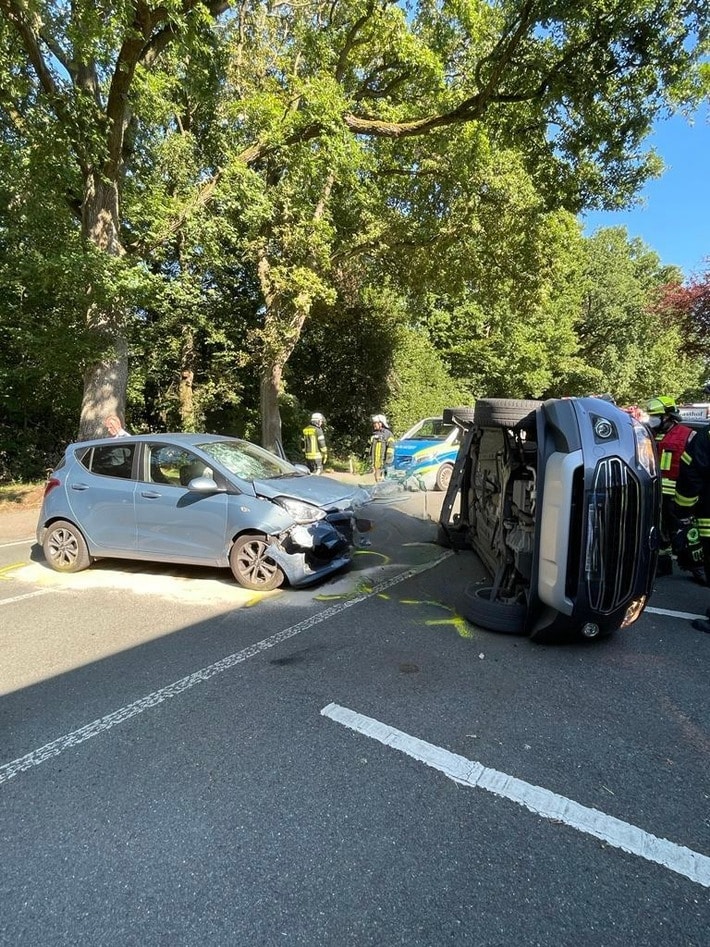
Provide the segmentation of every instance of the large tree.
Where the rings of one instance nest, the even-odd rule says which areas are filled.
[[[126,381],[126,285],[121,262],[127,252],[148,263],[157,244],[174,238],[193,214],[203,213],[220,189],[229,189],[234,213],[245,225],[243,249],[255,266],[262,294],[262,322],[252,341],[260,359],[263,442],[272,447],[280,438],[278,399],[284,369],[315,302],[333,300],[332,260],[345,253],[372,252],[395,230],[422,234],[414,215],[426,197],[429,239],[436,239],[435,221],[443,212],[431,176],[443,157],[464,176],[489,152],[512,147],[549,207],[611,206],[626,201],[659,164],[639,148],[655,117],[674,102],[700,94],[696,68],[707,38],[708,22],[701,0],[504,0],[496,2],[417,3],[408,14],[394,0],[342,0],[296,4],[194,0],[126,0],[109,6],[83,0],[0,0],[3,120],[19,139],[38,123],[70,160],[63,186],[87,245],[110,261],[86,287],[86,321],[99,353],[85,370],[81,434],[97,433],[103,413],[123,406]],[[184,138],[193,168],[190,191],[174,202],[172,220],[152,219],[150,201],[133,220],[125,220],[122,198],[128,183],[138,195],[149,149],[170,134]],[[464,124],[476,130],[461,159],[450,132]],[[198,135],[186,133],[185,116],[194,116],[201,102],[211,104]]]

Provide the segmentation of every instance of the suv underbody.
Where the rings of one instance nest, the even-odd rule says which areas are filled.
[[[469,599],[467,617],[477,625],[496,631],[530,635],[536,641],[603,636],[638,619],[650,595],[657,558],[660,488],[653,443],[645,427],[607,401],[592,397],[528,401],[480,398],[459,451],[452,480],[442,508],[439,533],[441,544],[475,550],[492,578]]]

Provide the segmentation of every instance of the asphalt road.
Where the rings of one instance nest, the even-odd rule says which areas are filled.
[[[434,544],[437,495],[413,495],[405,503],[373,505],[374,531],[349,572],[313,589],[256,596],[238,589],[226,572],[103,562],[76,576],[60,577],[48,570],[31,542],[31,527],[0,521],[0,805],[0,943],[11,945],[574,945],[707,945],[710,927],[710,636],[693,630],[689,620],[710,605],[710,593],[680,574],[659,580],[650,606],[637,624],[605,641],[549,648],[475,628],[460,617],[483,572],[472,554],[449,555]]]

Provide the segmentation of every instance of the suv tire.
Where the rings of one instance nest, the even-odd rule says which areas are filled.
[[[508,427],[516,425],[540,406],[542,402],[533,400],[513,399],[480,399],[476,402],[474,423],[486,427]]]
[[[490,600],[492,588],[478,588],[465,610],[467,618],[473,623],[489,630],[501,633],[516,635],[526,635],[525,625],[527,612],[526,605],[518,603],[507,604]]]
[[[457,419],[469,425],[474,419],[475,407],[469,406],[459,406],[461,407],[444,408],[442,414],[442,419],[445,424],[454,424]]]

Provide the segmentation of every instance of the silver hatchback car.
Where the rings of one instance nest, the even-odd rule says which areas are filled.
[[[220,435],[176,433],[132,436],[72,443],[48,479],[37,528],[37,539],[51,568],[72,573],[88,567],[93,559],[107,557],[225,567],[229,567],[238,583],[248,589],[267,591],[280,587],[286,579],[292,586],[305,586],[349,564],[356,527],[355,511],[370,499],[368,492],[327,477],[314,476],[250,442]]]

